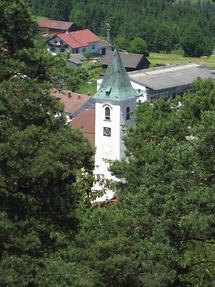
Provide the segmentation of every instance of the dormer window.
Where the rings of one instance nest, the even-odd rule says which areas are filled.
[[[126,108],[126,120],[129,120],[130,118],[130,107],[128,105]]]
[[[105,120],[110,120],[110,108],[109,107],[105,107]]]
[[[111,88],[107,89],[105,92],[106,96],[109,96],[111,92]]]

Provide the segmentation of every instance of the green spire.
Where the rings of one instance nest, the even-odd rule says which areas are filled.
[[[97,92],[94,96],[95,97],[92,98],[97,99],[116,101],[121,101],[137,97],[137,93],[133,88],[131,84],[126,71],[122,64],[118,49],[116,47],[113,53],[113,55],[112,60],[108,66],[103,80],[99,90]]]

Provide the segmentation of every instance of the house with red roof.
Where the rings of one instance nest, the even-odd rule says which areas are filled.
[[[75,30],[75,26],[74,23],[70,22],[56,20],[46,19],[38,19],[37,22],[39,29],[39,30],[42,34],[46,33],[47,34],[61,33],[70,32]]]
[[[63,33],[58,33],[54,36],[48,42],[48,50],[53,54],[57,54],[61,52],[80,53],[88,53],[97,54],[99,53],[100,45],[100,40],[97,35],[96,35],[88,29],[84,29],[76,31]]]
[[[63,104],[64,108],[64,113],[71,118],[72,118],[74,114],[76,114],[78,110],[79,110],[84,106],[85,108],[85,104],[91,100],[91,97],[87,95],[77,93],[70,91],[60,90],[54,89],[52,90],[51,91],[51,96],[55,98],[61,102]]]
[[[94,100],[90,96],[77,93],[69,91],[52,89],[51,96],[59,100],[62,105],[63,103],[64,113],[68,121],[72,127],[81,130],[86,137],[93,148],[95,148],[95,105]]]

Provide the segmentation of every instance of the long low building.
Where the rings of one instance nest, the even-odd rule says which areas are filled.
[[[189,64],[177,65],[169,65],[156,67],[130,72],[128,74],[132,85],[138,92],[140,96],[140,101],[151,101],[157,98],[168,98],[180,94],[193,90],[193,83],[197,78],[205,79],[210,78],[215,79],[215,70],[199,64],[193,63],[187,63]],[[102,79],[97,80],[97,89],[99,89]]]
[[[45,34],[61,33],[70,32],[75,30],[75,26],[74,23],[70,22],[56,20],[48,19],[44,18],[46,19],[38,19],[37,22],[40,33]]]

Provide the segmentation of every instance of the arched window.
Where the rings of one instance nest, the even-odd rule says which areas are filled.
[[[126,107],[126,120],[129,120],[130,118],[130,107],[128,107],[130,106]]]
[[[109,107],[105,107],[105,120],[110,120],[110,108]]]

